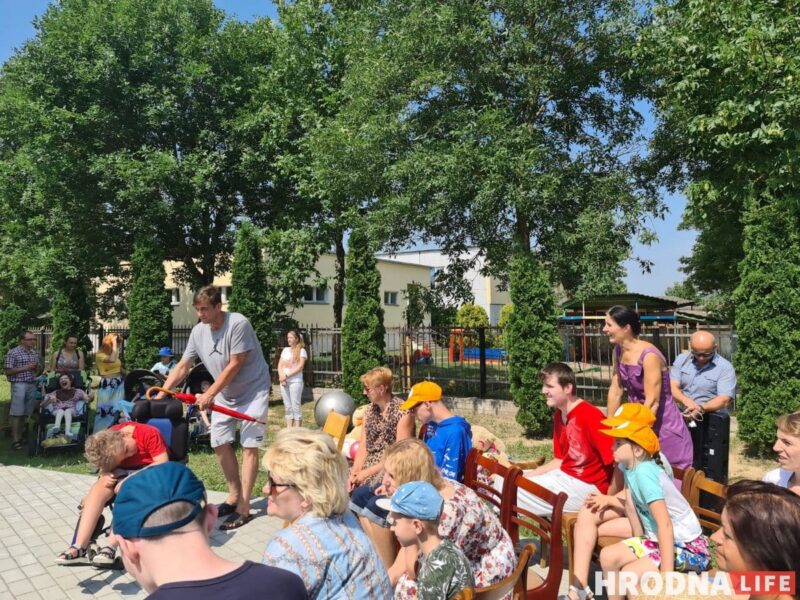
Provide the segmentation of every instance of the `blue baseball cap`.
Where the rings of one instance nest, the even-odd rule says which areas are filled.
[[[112,529],[115,534],[125,538],[143,538],[161,536],[192,522],[206,506],[206,499],[204,485],[187,466],[177,462],[168,462],[149,467],[128,476],[124,481],[114,503]],[[171,523],[162,524],[157,526],[145,527],[144,523],[156,510],[178,501],[188,502],[193,507],[188,515]]]
[[[384,510],[395,512],[405,516],[427,521],[434,521],[438,519],[443,508],[444,500],[436,488],[430,483],[421,481],[407,482],[398,488],[390,498],[380,498],[375,503]]]
[[[161,357],[170,357],[174,356],[173,352],[169,346],[165,346],[160,348],[158,355]]]

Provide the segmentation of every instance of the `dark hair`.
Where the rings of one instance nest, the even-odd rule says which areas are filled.
[[[628,307],[620,305],[612,306],[606,314],[618,325],[623,328],[627,325],[629,325],[634,336],[638,336],[640,334],[641,328],[640,318],[638,313]]]
[[[768,571],[795,571],[796,579],[800,579],[800,496],[783,487],[762,481],[744,480],[728,486],[725,509],[732,530],[732,534],[741,553],[751,561],[753,569]]]
[[[197,305],[201,300],[207,300],[212,306],[216,306],[222,304],[222,295],[219,287],[212,285],[207,285],[195,292],[193,298],[193,305]]]
[[[552,376],[556,377],[559,385],[563,388],[568,385],[572,385],[572,394],[576,393],[577,387],[577,381],[574,371],[566,364],[562,362],[555,362],[547,365],[541,369],[539,376],[541,383],[545,383]]]

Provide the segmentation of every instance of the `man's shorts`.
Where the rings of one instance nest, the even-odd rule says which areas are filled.
[[[246,448],[259,448],[263,446],[265,438],[266,426],[259,423],[241,420],[212,410],[211,419],[210,441],[213,448],[235,442],[235,431],[238,423],[240,430],[240,441],[242,446]],[[269,388],[260,391],[249,401],[228,401],[218,394],[215,399],[215,404],[229,408],[266,422],[269,396]]]
[[[34,399],[35,393],[35,384],[31,382],[29,383],[11,382],[11,394],[10,415],[18,417],[22,416],[27,417],[31,416],[33,412]]]

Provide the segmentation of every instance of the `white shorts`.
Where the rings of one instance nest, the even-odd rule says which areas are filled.
[[[239,425],[241,445],[246,448],[259,448],[263,446],[265,440],[266,426],[259,423],[242,420],[211,410],[211,423],[210,438],[211,446],[215,447],[234,442],[236,426]],[[248,402],[237,401],[233,402],[227,401],[219,394],[215,399],[215,404],[241,412],[259,420],[266,421],[270,392],[268,388],[257,393],[253,399]]]
[[[564,491],[568,497],[564,508],[564,512],[578,512],[590,493],[600,493],[596,486],[586,483],[565,473],[560,469],[554,469],[546,473],[532,476],[525,477],[556,494]],[[518,489],[518,506],[538,515],[545,516],[552,513],[552,506],[541,499],[524,490]],[[502,493],[503,478],[495,475],[493,487]]]

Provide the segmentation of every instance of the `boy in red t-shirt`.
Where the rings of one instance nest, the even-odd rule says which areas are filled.
[[[105,506],[114,496],[122,480],[131,472],[153,464],[168,462],[168,450],[159,430],[152,426],[132,421],[119,424],[91,436],[86,440],[85,455],[88,462],[98,468],[99,476],[82,503],[81,513],[74,543],[55,559],[56,564],[66,565],[85,564],[90,562],[87,550],[92,536]],[[97,566],[109,566],[115,562],[116,548],[107,545],[90,561]]]
[[[554,459],[535,469],[524,472],[524,476],[554,493],[565,492],[568,496],[564,511],[577,513],[590,493],[607,493],[613,476],[614,464],[612,445],[600,431],[603,427],[599,422],[606,417],[600,410],[576,396],[577,384],[575,374],[569,366],[563,363],[550,363],[540,373],[542,392],[548,406],[555,409],[553,441]],[[549,515],[552,511],[552,506],[521,489],[518,494],[518,506],[539,515]],[[502,491],[502,478],[496,477],[494,487]]]

